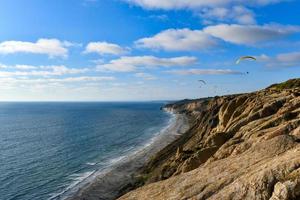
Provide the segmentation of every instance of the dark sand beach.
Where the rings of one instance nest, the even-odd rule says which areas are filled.
[[[95,173],[82,182],[82,183],[75,187],[67,193],[57,197],[57,199],[65,199],[72,200],[87,199],[91,200],[95,199],[99,200],[100,199],[107,200],[114,199],[118,197],[126,192],[128,188],[136,187],[136,176],[138,176],[139,172],[143,167],[150,159],[153,155],[176,139],[182,134],[189,128],[188,118],[183,114],[172,114],[169,124],[162,130],[148,143],[142,148],[134,152],[127,156],[120,159],[115,165],[108,169],[103,170]]]

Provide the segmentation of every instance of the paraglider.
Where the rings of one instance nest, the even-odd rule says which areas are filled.
[[[205,86],[206,84],[207,83],[203,80],[197,80],[200,82],[204,84]],[[199,86],[200,88],[202,87],[200,86]]]
[[[203,80],[199,80],[197,81],[204,83],[202,84],[206,84],[207,83]]]
[[[241,61],[249,59],[252,60],[256,60],[254,61],[258,60],[254,57],[252,56],[243,56],[239,58],[236,62],[236,64],[239,64]]]

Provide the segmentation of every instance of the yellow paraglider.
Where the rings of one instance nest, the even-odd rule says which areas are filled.
[[[255,57],[251,56],[243,56],[239,58],[236,62],[236,64],[239,64],[241,61],[249,59],[254,60],[256,61],[257,59]]]

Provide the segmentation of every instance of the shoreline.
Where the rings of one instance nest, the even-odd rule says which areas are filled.
[[[114,165],[95,172],[83,180],[83,182],[77,184],[72,188],[65,192],[51,199],[75,200],[86,199],[92,200],[95,199],[111,200],[117,198],[126,192],[126,188],[130,188],[136,184],[136,178],[140,173],[140,171],[154,155],[178,138],[189,129],[189,122],[188,117],[184,114],[180,114],[164,109],[164,112],[170,113],[171,117],[167,125],[158,132],[148,143],[134,151],[128,155],[120,158]]]

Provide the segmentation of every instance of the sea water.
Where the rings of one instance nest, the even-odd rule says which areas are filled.
[[[159,109],[164,104],[160,102],[148,102],[146,103],[0,103],[0,200],[37,200],[50,199],[74,187],[94,173],[111,167],[120,160],[140,148],[146,145],[156,137],[160,130],[167,126],[171,115]]]

